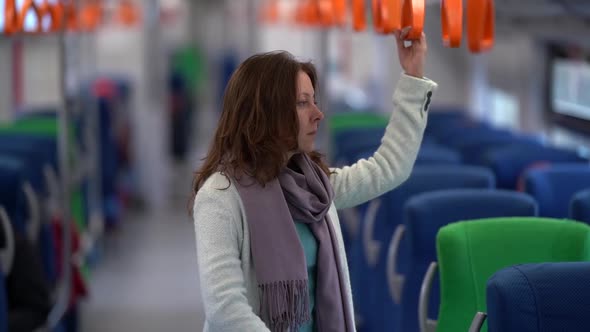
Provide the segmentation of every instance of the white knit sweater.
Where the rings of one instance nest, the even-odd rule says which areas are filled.
[[[206,181],[196,196],[194,207],[194,220],[200,280],[206,318],[204,331],[220,332],[225,331],[269,331],[258,315],[259,302],[257,281],[251,255],[249,229],[244,208],[237,190],[223,175],[216,173]],[[393,96],[394,110],[379,148],[372,157],[367,160],[363,159],[352,165],[339,169],[332,169],[335,173],[329,177],[335,193],[334,201],[329,211],[330,217],[337,235],[338,247],[346,289],[345,297],[351,313],[354,312],[350,284],[349,273],[337,210],[358,205],[383,194],[398,186],[408,178],[416,158],[426,124],[427,115],[426,111],[432,94],[437,87],[436,83],[426,79],[420,79],[402,74]]]

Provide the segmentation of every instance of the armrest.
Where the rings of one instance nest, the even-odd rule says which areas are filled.
[[[390,293],[393,299],[397,304],[401,304],[403,286],[405,281],[405,276],[398,273],[396,270],[398,254],[399,254],[399,247],[402,239],[405,232],[405,225],[398,225],[392,237],[389,248],[388,252],[387,263],[387,267],[386,269]]]
[[[367,209],[365,216],[364,228],[363,237],[363,242],[364,250],[368,264],[372,267],[376,266],[379,255],[381,245],[379,242],[372,239],[372,235],[374,232],[374,228],[376,220],[377,213],[380,207],[381,203],[381,199],[378,198],[371,201]]]
[[[418,314],[419,320],[420,332],[435,332],[437,325],[437,321],[428,318],[428,305],[432,283],[434,277],[437,269],[437,262],[432,262],[429,267],[426,273],[421,287],[419,301]]]
[[[41,209],[39,200],[31,184],[27,180],[23,185],[23,191],[25,195],[27,202],[29,214],[29,219],[27,225],[27,235],[29,240],[32,244],[36,244],[38,240],[41,226]]]
[[[475,316],[469,329],[468,332],[480,332],[481,329],[487,317],[487,314],[481,312],[477,312]]]
[[[15,243],[14,236],[11,224],[10,219],[4,207],[0,207],[0,224],[4,231],[5,241],[5,248],[0,250],[0,261],[1,267],[5,275],[7,275],[10,273],[13,263],[15,251]]]

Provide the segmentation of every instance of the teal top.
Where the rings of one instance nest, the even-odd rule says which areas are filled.
[[[318,246],[317,241],[310,228],[306,223],[295,222],[297,232],[304,251],[307,267],[310,304],[311,316],[311,321],[301,326],[298,332],[312,332],[316,331],[314,314],[315,300],[316,272]]]

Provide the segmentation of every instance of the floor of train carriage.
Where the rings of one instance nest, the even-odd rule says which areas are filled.
[[[187,213],[186,206],[193,168],[189,165],[197,165],[204,155],[208,142],[197,146],[192,152],[187,163],[174,166],[172,184],[172,206],[159,212],[130,212],[116,232],[105,237],[103,254],[100,261],[92,271],[89,290],[90,294],[81,307],[80,332],[118,332],[137,331],[148,332],[173,331],[178,332],[201,331],[205,320],[199,284],[193,224]],[[198,138],[198,142],[207,142],[212,135],[213,126],[205,126]],[[215,123],[216,119],[212,118],[202,122]]]

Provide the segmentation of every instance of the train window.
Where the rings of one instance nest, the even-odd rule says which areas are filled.
[[[3,33],[5,30],[5,0],[0,0],[0,33]]]
[[[554,111],[558,113],[588,120],[590,120],[590,94],[587,92],[590,91],[590,63],[580,60],[557,59],[553,62],[552,71],[552,107]]]
[[[551,44],[548,49],[549,53],[548,61],[547,65],[548,77],[546,88],[547,94],[547,107],[550,112],[550,121],[560,126],[574,130],[586,134],[590,134],[590,94],[587,93],[590,91],[590,51],[577,46]]]
[[[489,120],[496,126],[515,130],[519,128],[519,101],[517,97],[505,91],[497,89],[491,88],[489,93],[491,106],[491,112]]]

